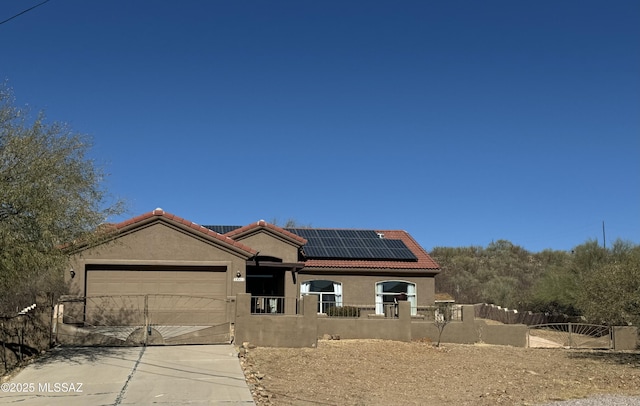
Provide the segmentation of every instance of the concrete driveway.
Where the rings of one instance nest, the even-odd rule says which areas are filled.
[[[0,392],[0,404],[33,405],[136,405],[149,404],[172,405],[255,405],[241,370],[235,349],[230,345],[194,345],[190,346],[159,346],[155,347],[67,348],[58,349],[27,367],[2,385]]]

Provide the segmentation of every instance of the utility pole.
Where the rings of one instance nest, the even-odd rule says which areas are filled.
[[[605,223],[603,220],[602,225],[603,241],[603,246],[606,250],[606,242],[605,227]]]

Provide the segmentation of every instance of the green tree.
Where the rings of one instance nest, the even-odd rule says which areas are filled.
[[[618,240],[606,254],[606,261],[598,254],[598,261],[592,263],[593,267],[582,279],[581,289],[576,302],[586,319],[595,323],[613,325],[624,325],[629,324],[640,325],[640,247],[629,243]]]
[[[544,274],[536,282],[533,288],[531,304],[529,305],[531,311],[548,313],[553,314],[566,314],[572,316],[579,314],[576,304],[579,289],[578,276],[567,267],[556,265],[551,265],[546,268]]]
[[[448,293],[453,296],[458,303],[476,303],[480,301],[480,281],[478,278],[478,271],[481,264],[482,247],[473,246],[456,248],[448,247],[435,247],[431,253],[431,255],[441,267],[441,271],[435,279],[436,289],[437,292]]]
[[[579,311],[576,307],[576,302],[579,289],[579,274],[576,267],[572,267],[573,259],[573,255],[565,251],[543,250],[545,251],[535,254],[535,258],[542,270],[541,275],[534,281],[531,291],[531,300],[527,307],[532,311],[554,314],[566,314],[572,316],[578,315]]]
[[[607,263],[611,259],[608,250],[605,248],[600,246],[596,240],[589,240],[586,242],[576,247],[572,251],[572,259],[570,267],[575,275],[580,278],[590,274],[603,264]]]
[[[122,213],[124,204],[119,200],[112,200],[100,184],[106,175],[87,155],[91,146],[88,137],[75,133],[62,123],[46,123],[42,113],[30,119],[28,111],[15,106],[13,94],[6,86],[0,86],[0,313],[14,312],[17,307],[34,303],[36,295],[40,292],[59,293],[63,291],[63,272],[66,268],[68,257],[62,249],[63,245],[71,246],[78,241],[88,242],[99,237],[94,231],[110,216]]]
[[[609,250],[601,246],[593,239],[575,247],[571,252],[548,250],[533,254],[505,240],[499,240],[484,247],[463,247],[459,248],[435,247],[431,255],[441,266],[441,272],[436,278],[436,291],[453,295],[458,303],[491,303],[510,308],[585,317],[592,322],[610,324],[640,323],[640,247],[631,243],[617,240]]]
[[[460,303],[492,303],[511,308],[524,309],[531,300],[531,293],[532,287],[539,276],[542,272],[542,268],[533,255],[524,249],[505,240],[499,240],[490,244],[487,248],[477,247],[450,248],[442,247],[435,248],[430,255],[441,265],[441,272],[436,278],[436,291],[450,294]]]

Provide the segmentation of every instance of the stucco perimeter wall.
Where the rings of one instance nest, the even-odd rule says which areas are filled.
[[[462,308],[462,321],[450,321],[444,328],[440,342],[447,343],[469,344],[482,343],[497,345],[506,345],[518,347],[527,347],[527,325],[490,325],[482,320],[476,320],[474,306],[465,304]],[[411,339],[414,340],[427,338],[434,342],[438,341],[439,331],[432,320],[417,320],[414,318],[410,324],[411,332]]]
[[[527,332],[528,326],[523,324],[497,325],[488,324],[482,320],[476,320],[475,324],[478,335],[478,342],[497,345],[508,345],[518,347],[527,347]]]
[[[613,326],[613,344],[614,350],[620,351],[625,350],[635,350],[639,347],[638,340],[638,328],[629,326]]]
[[[261,314],[257,315],[250,315],[250,294],[238,294],[237,299],[237,307],[235,331],[235,343],[249,342],[258,346],[275,347],[314,347],[317,343],[317,338],[327,335],[338,336],[342,339],[381,339],[405,341],[427,338],[434,342],[438,340],[438,330],[432,321],[415,319],[410,316],[410,302],[399,302],[399,318],[384,318],[372,317],[346,318],[320,316],[316,315],[317,299],[315,295],[304,296],[304,309],[309,309],[302,315],[295,316],[281,315],[270,316]],[[489,325],[481,320],[475,320],[473,306],[462,306],[462,321],[451,321],[444,329],[441,342],[452,343],[471,344],[481,342],[488,344],[527,347],[527,325]]]
[[[303,309],[308,309],[301,315],[268,315],[262,314],[254,315],[250,313],[251,295],[243,293],[236,296],[235,342],[241,344],[245,342],[264,347],[287,347],[291,348],[304,347],[315,347],[317,343],[317,295],[308,295],[303,298]]]
[[[378,317],[357,317],[353,318],[349,317],[330,317],[322,316],[317,319],[319,338],[326,334],[334,336],[338,336],[342,339],[383,339],[401,341],[411,341],[412,337],[412,331],[410,311],[410,302],[400,302],[398,311],[399,317],[389,319]]]

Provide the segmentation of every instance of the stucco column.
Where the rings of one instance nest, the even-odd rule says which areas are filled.
[[[318,324],[317,310],[318,308],[318,295],[305,295],[303,298],[303,309],[301,337],[301,346],[315,347],[317,346]]]
[[[318,297],[319,295],[304,295],[303,298],[303,313],[305,324],[310,323],[316,324],[317,322]]]
[[[630,326],[613,326],[613,344],[614,350],[618,351],[623,350],[635,350],[637,347],[638,328]]]
[[[292,268],[284,272],[284,278],[285,314],[296,314],[296,309],[295,307],[296,299],[298,296],[298,288],[297,279],[298,275],[295,275],[295,269]]]
[[[235,311],[234,338],[234,342],[242,344],[244,341],[248,341],[250,336],[250,332],[251,300],[251,294],[245,293],[239,293],[236,295],[235,306],[236,304]]]
[[[251,294],[247,293],[238,293],[236,296],[236,320],[244,316],[249,316],[251,311]]]
[[[407,301],[398,301],[398,319],[400,336],[403,341],[411,341],[412,336],[411,333],[411,302]]]
[[[475,319],[475,307],[472,305],[463,305],[462,308],[462,321],[466,323],[469,322],[473,323]]]

